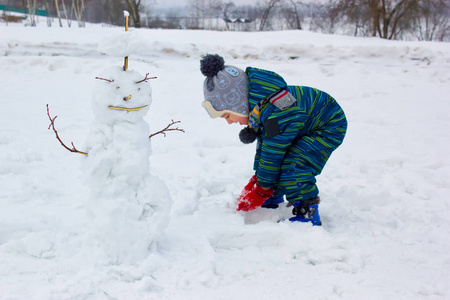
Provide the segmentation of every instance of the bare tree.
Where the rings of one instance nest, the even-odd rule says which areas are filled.
[[[416,16],[414,19],[414,27],[413,32],[419,40],[432,41],[434,40],[443,41],[450,33],[449,13],[450,5],[447,0],[423,0],[419,2],[419,8]]]
[[[369,0],[368,3],[370,9],[372,13],[373,26],[372,30],[372,36],[376,36],[377,34],[382,38],[388,39],[392,39],[397,33],[397,28],[400,22],[405,15],[413,10],[417,8],[418,2],[417,0]]]
[[[60,0],[62,5],[63,11],[69,28],[70,26],[71,28],[71,23],[74,16],[77,21],[78,21],[78,26],[81,27],[85,27],[86,17],[86,10],[85,1],[89,3],[90,2],[92,1],[88,0],[72,0],[69,13],[68,12],[68,8],[67,10],[65,0]],[[59,0],[55,0],[55,5],[59,22],[60,27],[62,27],[61,17],[60,13],[59,4]]]
[[[29,16],[29,25],[32,26],[36,26],[36,19],[35,15],[36,7],[36,0],[27,0],[27,5]]]
[[[372,13],[368,5],[360,5],[363,3],[359,1],[337,1],[334,3],[332,3],[332,7],[330,11],[339,17],[344,24],[349,24],[354,26],[353,36],[363,35],[361,36],[367,36],[372,27],[373,22],[372,17]]]
[[[68,15],[66,7],[64,0],[62,0],[63,9],[66,20],[69,28],[70,26],[71,28],[72,16],[73,10],[70,11],[70,15]]]
[[[189,23],[195,22],[194,23],[196,24],[190,24],[190,26],[195,28],[195,27],[204,29],[205,27],[205,14],[206,16],[205,7],[205,0],[191,0],[191,6],[192,18]]]
[[[355,35],[360,27],[367,27],[371,31],[371,35],[387,39],[393,39],[400,35],[412,26],[412,18],[418,9],[420,0],[335,0],[334,11],[338,13],[350,23],[356,24]],[[370,25],[366,22],[370,20]]]
[[[215,17],[216,19],[220,17],[221,5],[221,1],[219,0],[207,0],[207,17],[209,21],[208,26],[209,29],[212,29],[212,22]]]
[[[302,16],[300,12],[300,8],[303,4],[301,2],[293,0],[289,0],[289,4],[283,6],[280,11],[280,15],[282,16],[285,21],[288,28],[291,29],[302,29],[302,25],[301,24],[302,20]]]
[[[85,15],[86,13],[85,8],[85,4],[84,0],[72,0],[72,10],[75,16],[75,17],[78,22],[78,26],[81,27],[85,27]]]
[[[125,0],[125,2],[128,12],[129,12],[134,24],[134,27],[139,28],[141,27],[140,15],[141,1],[142,0]]]
[[[212,29],[212,19],[219,16],[221,12],[221,0],[191,0],[191,6],[193,17],[200,21],[198,27],[205,29]]]
[[[63,27],[62,20],[61,22],[61,18],[58,2],[60,1],[56,0],[55,0],[56,12],[58,19],[60,28],[61,27]]]
[[[335,4],[332,2],[328,3],[310,3],[307,5],[310,22],[309,29],[313,31],[318,31],[329,34],[333,34],[338,26],[342,20],[342,18],[338,10],[335,9]]]
[[[290,0],[291,6],[292,4],[293,11],[293,15],[296,22],[295,21],[296,26],[295,29],[297,29],[301,30],[302,28],[301,23],[302,17],[299,11],[299,6],[303,4],[302,3],[297,1],[291,0]]]
[[[269,17],[274,8],[282,1],[280,0],[265,0],[263,4],[261,22],[259,27],[259,31],[263,31],[267,24],[269,19]]]
[[[110,24],[117,25],[122,25],[123,23],[123,10],[127,9],[126,8],[125,5],[122,0],[96,0],[96,1],[100,6],[102,15],[104,15],[107,20],[105,22]]]

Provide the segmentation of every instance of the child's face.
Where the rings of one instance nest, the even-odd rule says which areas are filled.
[[[225,113],[220,117],[223,118],[227,121],[228,124],[238,123],[241,125],[247,125],[248,123],[248,117],[244,117],[235,115],[230,113]]]

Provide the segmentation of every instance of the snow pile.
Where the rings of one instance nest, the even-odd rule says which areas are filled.
[[[135,30],[149,45],[141,45],[130,58],[130,73],[113,69],[122,64],[124,58],[98,54],[96,48],[102,36],[123,32],[123,28],[105,28],[90,25],[86,28],[26,28],[11,24],[2,28],[0,78],[3,95],[0,115],[0,299],[361,299],[449,299],[449,229],[450,160],[447,154],[449,146],[450,45],[442,43],[399,42],[321,35],[298,31],[259,33],[146,30]],[[333,154],[318,181],[321,198],[322,227],[274,221],[290,213],[288,208],[237,213],[233,202],[252,174],[253,145],[244,145],[238,140],[239,126],[230,126],[220,120],[211,120],[201,106],[203,77],[199,70],[200,55],[218,52],[230,65],[259,67],[275,71],[290,83],[317,87],[333,95],[344,109],[349,121],[349,129],[343,145]],[[89,257],[103,257],[100,251],[88,252],[94,240],[89,233],[90,216],[86,212],[136,218],[142,210],[133,204],[118,206],[108,204],[105,198],[126,199],[135,191],[141,206],[149,199],[168,199],[162,183],[151,176],[149,170],[168,186],[173,204],[166,230],[152,247],[150,255],[138,263],[101,261],[100,265],[93,264]],[[141,242],[141,223],[116,221],[121,218],[112,217],[97,227],[99,233],[121,240],[110,248],[123,254],[132,253],[131,240]],[[57,117],[55,124],[63,140],[89,152],[88,157],[68,152],[59,145],[51,131],[45,109],[46,103]],[[153,95],[148,111],[107,110],[105,106],[136,107],[122,99],[140,92]],[[153,137],[150,149],[148,128],[164,128],[171,119],[180,121],[185,134],[173,132]],[[133,90],[147,73],[159,78],[151,81],[152,89]],[[95,113],[90,104],[93,90],[101,103]],[[86,205],[98,202],[98,211]],[[130,236],[124,233],[135,228]]]

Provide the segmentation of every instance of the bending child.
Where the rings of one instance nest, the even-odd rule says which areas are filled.
[[[202,104],[212,118],[223,117],[229,124],[236,123],[248,126],[239,133],[241,141],[247,144],[257,140],[256,152],[253,166],[255,173],[243,190],[237,201],[237,210],[248,211],[259,207],[276,208],[283,202],[285,196],[289,206],[293,206],[293,216],[290,221],[310,222],[314,225],[321,225],[318,207],[320,200],[315,177],[320,174],[331,154],[343,141],[347,127],[346,117],[342,109],[333,97],[322,91],[309,87],[287,85],[283,78],[274,72],[251,67],[247,67],[245,72],[237,67],[226,65],[222,57],[216,54],[206,56],[202,58],[200,67],[202,74],[206,76],[204,83],[204,100]]]

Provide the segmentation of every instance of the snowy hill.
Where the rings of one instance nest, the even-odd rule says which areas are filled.
[[[173,203],[170,222],[155,254],[138,265],[120,264],[99,267],[94,265],[87,247],[86,204],[90,192],[83,182],[80,161],[85,157],[63,150],[49,127],[46,104],[57,118],[55,124],[62,139],[83,151],[94,114],[91,109],[92,86],[101,69],[123,64],[123,60],[97,53],[97,44],[106,35],[123,29],[89,25],[85,28],[32,28],[0,24],[0,87],[2,92],[0,120],[0,299],[356,299],[449,299],[450,263],[450,205],[450,159],[448,155],[450,144],[450,45],[443,43],[402,42],[324,35],[298,31],[248,33],[191,31],[135,30],[146,41],[135,46],[136,55],[130,57],[129,68],[159,78],[151,81],[153,102],[145,118],[152,132],[162,129],[172,120],[178,120],[186,133],[174,132],[153,137],[150,170],[168,185]],[[243,145],[237,137],[240,127],[227,125],[224,120],[211,120],[201,106],[203,77],[199,70],[199,58],[206,53],[220,53],[230,65],[259,67],[277,72],[290,84],[313,86],[334,95],[346,113],[350,126],[344,144],[333,154],[318,181],[322,202],[321,207],[322,227],[274,221],[288,208],[275,212],[261,209],[248,213],[237,213],[233,202],[251,176],[255,145]]]

